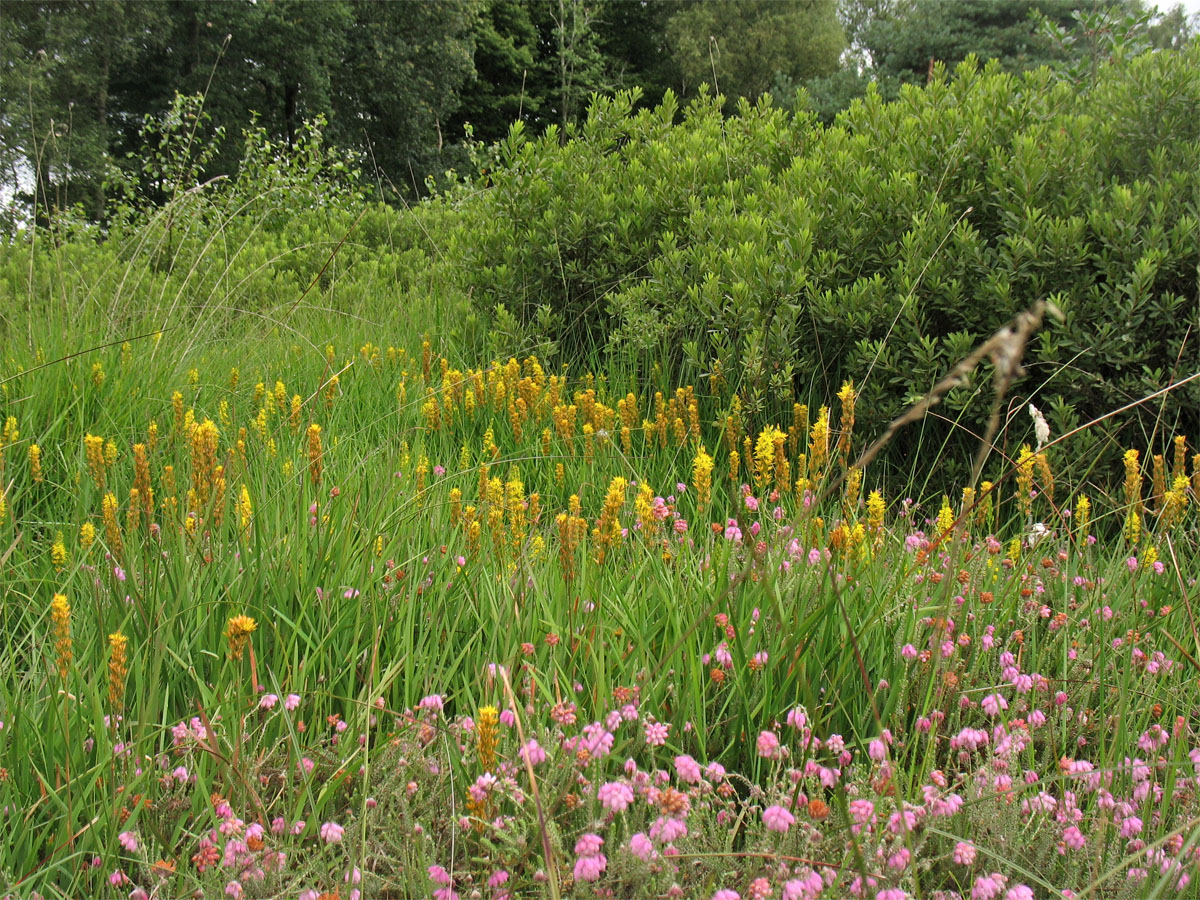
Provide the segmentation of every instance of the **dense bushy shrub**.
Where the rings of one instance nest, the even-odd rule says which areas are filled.
[[[545,338],[605,349],[697,377],[719,365],[752,409],[800,394],[830,395],[844,376],[864,380],[859,420],[875,428],[922,394],[974,345],[1036,299],[1051,299],[1063,313],[1029,349],[1024,395],[1047,407],[1053,427],[1061,431],[1147,394],[1196,369],[1197,266],[1200,261],[1200,43],[1186,50],[1113,61],[1086,87],[1076,87],[1044,69],[1016,77],[972,60],[887,104],[871,93],[827,128],[760,104],[723,120],[714,101],[698,101],[673,125],[674,104],[630,115],[628,98],[597,101],[588,122],[564,143],[556,133],[530,143],[518,131],[503,145],[487,191],[462,206],[464,225],[455,238],[458,280],[481,308],[515,316]],[[1194,382],[1144,410],[1147,432],[1157,419],[1195,432],[1200,385]],[[984,377],[949,396],[944,414],[976,429],[990,406]]]

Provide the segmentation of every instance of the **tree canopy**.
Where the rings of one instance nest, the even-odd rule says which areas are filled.
[[[90,219],[104,219],[115,172],[138,170],[145,125],[171,117],[177,95],[202,95],[207,140],[221,142],[205,149],[204,177],[234,174],[240,162],[240,133],[252,126],[283,145],[291,144],[309,120],[324,120],[326,141],[357,159],[383,197],[418,196],[447,171],[471,166],[470,141],[498,142],[517,120],[533,135],[555,126],[561,140],[581,120],[593,94],[637,88],[642,106],[658,104],[669,90],[686,101],[709,84],[726,98],[725,111],[769,91],[776,101],[790,106],[802,86],[819,117],[830,120],[873,82],[884,96],[894,96],[902,83],[924,83],[934,61],[953,65],[972,54],[1015,72],[1050,63],[1078,76],[1109,51],[1113,34],[1131,35],[1153,47],[1178,47],[1190,32],[1180,8],[1163,15],[1135,0],[1020,0],[434,0],[417,3],[382,3],[371,0],[147,0],[135,4],[109,0],[0,0],[0,165],[7,191],[43,213],[74,207]]]

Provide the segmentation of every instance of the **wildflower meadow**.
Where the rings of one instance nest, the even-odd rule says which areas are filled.
[[[698,898],[704,900],[1143,898],[1200,896],[1200,450],[1192,416],[1152,415],[1196,380],[1193,332],[1162,385],[1069,428],[1051,412],[1055,376],[1022,368],[1062,309],[1031,294],[880,425],[873,367],[831,380],[766,376],[769,356],[688,369],[668,345],[656,359],[549,341],[494,353],[524,339],[442,288],[468,237],[440,244],[439,224],[472,199],[467,189],[405,213],[321,205],[322,188],[283,180],[205,208],[220,187],[181,193],[161,211],[99,231],[78,226],[38,229],[0,254],[0,895],[5,897],[226,898]],[[939,444],[934,427],[958,421],[944,409],[971,382],[995,411]],[[426,254],[406,246],[416,222],[437,246]]]

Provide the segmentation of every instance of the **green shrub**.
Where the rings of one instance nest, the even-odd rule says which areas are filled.
[[[928,390],[967,351],[1036,299],[1051,299],[1065,315],[1042,332],[1025,356],[1029,375],[1012,409],[1031,399],[1045,407],[1057,434],[1152,392],[1196,369],[1197,267],[1200,257],[1200,43],[1185,51],[1114,60],[1085,88],[1059,80],[1048,68],[1016,76],[971,60],[888,103],[871,91],[827,128],[760,103],[724,120],[714,99],[693,103],[676,125],[673,99],[655,110],[630,113],[631,97],[597,100],[585,125],[562,141],[557,133],[532,142],[514,130],[485,191],[460,204],[464,218],[454,238],[457,280],[483,312],[526,324],[530,343],[564,342],[573,350],[602,347],[645,367],[655,363],[691,379],[719,367],[738,376],[744,402],[752,411],[805,395],[832,395],[843,377],[864,381],[859,420],[875,430]],[[900,459],[918,438],[970,445],[991,405],[983,372],[974,385],[956,389],[939,412],[962,427],[934,424],[896,448]],[[1200,385],[1194,382],[1143,409],[1144,432],[1197,431]],[[1106,438],[1095,430],[1079,439],[1099,448]]]

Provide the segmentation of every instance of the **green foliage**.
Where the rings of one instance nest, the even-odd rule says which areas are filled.
[[[762,0],[733,0],[721,3],[696,3],[688,5],[670,19],[666,29],[668,43],[688,86],[712,82],[734,102],[739,96],[754,99],[770,88],[780,74],[797,79],[827,75],[835,70],[845,42],[842,27],[837,18],[835,4],[818,0],[793,0],[769,2]]]
[[[501,147],[502,162],[487,192],[461,208],[469,223],[455,240],[456,278],[483,311],[505,308],[523,322],[542,321],[532,338],[608,350],[696,377],[719,360],[725,373],[737,373],[750,406],[835,390],[843,377],[866,378],[859,419],[874,430],[926,392],[960,357],[1035,299],[1052,299],[1066,314],[1028,349],[1025,396],[1050,398],[1056,434],[1143,396],[1192,371],[1195,352],[1187,326],[1196,316],[1197,174],[1200,161],[1200,44],[1184,52],[1148,54],[1102,66],[1094,85],[1078,90],[1043,69],[1018,77],[969,60],[950,78],[941,69],[928,89],[905,87],[896,103],[886,103],[873,91],[824,131],[809,118],[745,104],[727,121],[712,98],[695,102],[675,127],[673,101],[654,111],[630,112],[632,98],[597,101],[587,122],[561,146],[557,134],[529,142],[518,129]],[[990,407],[986,377],[953,391],[943,409],[955,425],[931,426],[926,438],[971,443]],[[1156,419],[1194,429],[1200,396],[1195,383],[1143,410],[1147,434]]]

